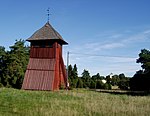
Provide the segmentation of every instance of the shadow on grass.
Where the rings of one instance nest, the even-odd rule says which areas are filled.
[[[92,91],[94,91],[104,93],[108,93],[116,95],[124,95],[137,96],[150,96],[150,91],[135,91],[125,90],[127,91],[121,90],[110,90],[96,89],[92,89]]]

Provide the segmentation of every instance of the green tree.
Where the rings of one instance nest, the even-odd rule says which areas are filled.
[[[68,68],[68,78],[70,79],[74,78],[72,76],[72,69],[73,71],[72,65],[69,65]]]
[[[76,79],[78,78],[78,72],[76,64],[75,64],[72,71],[73,75],[73,78]]]
[[[139,53],[139,58],[137,59],[137,63],[141,63],[141,67],[143,68],[143,72],[146,73],[150,73],[150,51],[145,49],[142,49],[140,55]]]
[[[83,74],[82,72],[82,77],[81,77],[83,81],[83,85],[85,88],[90,87],[90,83],[91,79],[89,71],[84,69]]]
[[[103,89],[104,84],[103,84],[101,80],[97,80],[99,81],[96,81],[96,89]]]
[[[3,56],[4,55],[6,54],[5,47],[1,46],[0,47],[0,60]]]
[[[72,65],[69,65],[68,68],[68,78],[70,87],[72,88],[72,83],[73,79],[72,72],[73,68],[72,70]]]
[[[76,88],[83,88],[83,83],[81,79],[79,77],[78,79]]]
[[[78,73],[76,64],[75,64],[72,71],[73,79],[72,84],[73,88],[76,88],[78,80]]]
[[[0,87],[3,86],[2,81],[3,70],[4,66],[3,67],[4,57],[6,54],[5,48],[2,46],[0,46]]]
[[[127,78],[126,80],[122,80],[118,83],[118,87],[123,90],[128,90],[129,88],[129,77],[127,81]]]
[[[137,71],[135,75],[130,79],[130,84],[129,82],[130,86],[130,89],[133,90],[143,90],[141,91],[146,90],[150,90],[150,83],[149,85],[150,81],[150,51],[145,49],[142,49],[140,55],[139,53],[139,58],[137,59],[137,63],[141,63],[141,66],[143,70],[141,70]]]
[[[99,73],[95,74],[97,75],[93,75],[91,79],[95,81],[97,80],[101,80],[105,78],[102,76],[101,77]]]
[[[120,79],[118,75],[113,75],[111,81],[111,85],[116,86],[118,86],[118,84],[120,81]]]
[[[110,89],[112,89],[111,84],[105,83],[104,85],[103,83],[102,89],[112,90]]]
[[[72,88],[76,88],[78,80],[78,73],[76,63],[72,68],[72,65],[69,65],[68,68],[68,76],[71,89]]]
[[[114,85],[112,86],[117,85],[120,89],[125,90],[129,89],[129,78],[124,75],[126,74],[122,73],[121,74],[112,76],[111,83],[111,85]]]
[[[3,67],[4,65],[2,72],[2,77],[3,85],[7,87],[21,88],[22,83],[23,81],[24,75],[28,61],[29,57],[29,48],[24,45],[25,43],[25,41],[23,40],[18,40],[20,41],[16,41],[14,45],[10,47],[10,52],[9,50],[5,56],[4,55],[3,62]]]
[[[111,76],[109,74],[107,77],[106,75],[106,80],[108,84],[111,84],[111,80],[113,80],[109,77]]]
[[[82,74],[82,78],[85,79],[90,79],[90,75],[89,71],[84,69],[83,73]]]
[[[92,80],[90,82],[90,88],[92,89],[96,89],[96,81]]]
[[[125,74],[123,73],[119,74],[120,81],[121,80],[125,78]]]

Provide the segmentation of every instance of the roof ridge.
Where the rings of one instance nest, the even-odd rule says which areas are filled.
[[[56,36],[60,36],[59,38],[62,39],[61,35],[54,29],[53,26],[49,23],[49,21],[46,24],[48,23],[48,25],[50,25],[50,26],[54,32]],[[61,37],[61,38],[60,37]]]

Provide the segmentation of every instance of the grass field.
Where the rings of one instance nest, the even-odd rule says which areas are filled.
[[[73,90],[67,91],[63,91],[63,90],[55,92],[41,91],[29,91],[19,90],[8,88],[0,88],[0,116],[53,116],[104,116],[150,116],[150,96],[136,96],[120,95],[116,95],[108,93],[104,93],[86,90],[84,89]]]

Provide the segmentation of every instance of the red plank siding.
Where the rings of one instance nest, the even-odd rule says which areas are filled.
[[[52,70],[50,71],[54,70],[55,63],[55,59],[44,59],[34,58],[30,58],[29,61],[29,65],[28,63],[27,69],[29,69],[36,70],[34,69],[39,70]]]
[[[54,58],[55,57],[55,53],[54,50],[55,52],[54,48],[43,48],[35,47],[31,47],[30,52],[30,57],[33,58]]]
[[[55,54],[56,52],[55,57],[56,61],[55,66],[55,76],[54,80],[53,87],[55,90],[58,90],[60,85],[60,77],[59,72],[60,74],[59,65],[59,48],[58,43],[55,42],[54,47],[55,45]]]
[[[66,71],[63,60],[62,55],[62,51],[61,46],[58,46],[56,42],[55,44],[55,51],[56,53],[53,59],[42,58],[36,57],[38,58],[31,58],[29,59],[29,63],[27,67],[27,70],[25,74],[25,78],[23,84],[22,89],[41,90],[58,90],[61,85],[63,84],[64,86],[68,85],[66,83]]]
[[[31,70],[27,70],[25,74],[25,77],[24,82],[22,88],[22,89],[26,89],[29,90],[27,89],[34,90],[53,90],[52,86],[53,84],[52,85],[54,78],[54,71],[45,71]]]
[[[61,55],[60,53],[60,76],[61,74],[60,79],[61,84],[64,84],[65,87],[67,87],[67,74],[66,69],[64,64],[63,59]]]

